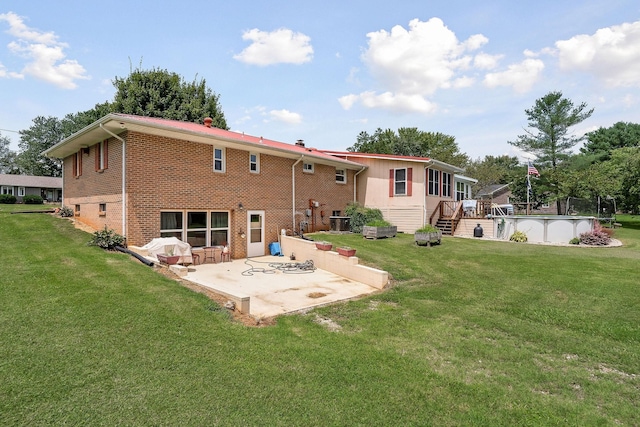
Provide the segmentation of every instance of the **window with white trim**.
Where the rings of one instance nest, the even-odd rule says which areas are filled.
[[[229,213],[225,211],[211,212],[210,223],[210,234],[209,232],[210,240],[209,245],[214,246],[227,246],[229,242]]]
[[[463,200],[467,198],[467,184],[463,182],[458,181],[457,183],[456,181],[456,200],[458,201]]]
[[[186,235],[187,237],[186,242],[190,244],[193,247],[199,247],[208,246],[207,241],[207,211],[188,211],[186,216],[187,218],[186,229],[187,227]]]
[[[442,172],[442,196],[445,197],[450,198],[452,195],[452,174],[446,172]]]
[[[403,169],[394,169],[394,195],[406,195],[407,193],[406,188],[407,190],[407,173],[406,169],[402,168]]]
[[[18,196],[21,197],[25,196],[26,193],[25,188],[26,187],[18,187]]]
[[[167,212],[161,212],[160,217],[160,237],[175,237],[183,241],[183,213],[179,211],[169,211]]]
[[[161,213],[160,222],[160,237],[175,237],[190,244],[193,247],[198,247],[224,245],[229,243],[229,211],[166,211]]]
[[[303,172],[310,173],[314,173],[314,164],[312,163],[303,163]]]
[[[108,166],[107,157],[107,150],[108,144],[107,140],[104,140],[97,144],[96,143],[95,160],[95,171],[101,171],[106,170]]]
[[[260,171],[259,163],[260,159],[259,154],[255,153],[250,153],[249,156],[250,173],[259,173]]]
[[[75,153],[72,158],[73,164],[73,175],[74,177],[78,177],[82,175],[82,154],[80,150],[79,152]]]
[[[440,171],[435,169],[428,169],[428,195],[437,196],[440,194],[439,189]]]
[[[225,149],[218,147],[214,147],[213,156],[213,171],[218,172],[224,173],[226,169],[225,154]]]
[[[347,180],[346,170],[344,169],[336,169],[335,174],[336,172],[336,183],[346,184]]]
[[[1,189],[1,194],[14,195],[14,187],[12,186],[2,186]]]

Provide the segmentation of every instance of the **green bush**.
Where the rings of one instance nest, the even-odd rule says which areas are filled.
[[[73,217],[74,215],[74,211],[72,208],[65,206],[64,206],[60,209],[59,213],[61,217]]]
[[[574,238],[572,238],[569,242],[569,244],[576,245],[580,244],[580,238],[576,237]]]
[[[417,230],[416,229],[416,233],[430,233],[439,232],[440,230],[436,227],[430,224],[427,224],[425,225]]]
[[[372,221],[379,220],[383,220],[382,212],[376,208],[368,208],[356,203],[350,203],[345,210],[345,214],[350,217],[350,227],[352,232],[361,234],[363,226]]]
[[[94,232],[93,237],[89,244],[94,246],[98,246],[104,249],[113,249],[117,246],[121,246],[124,241],[124,237],[116,233],[111,229],[107,229],[106,225],[103,230],[98,231]]]
[[[0,203],[5,204],[15,204],[17,200],[15,196],[8,194],[1,194],[0,197]]]
[[[44,202],[43,198],[41,196],[37,195],[25,195],[23,198],[23,202],[26,204],[43,204]]]
[[[515,231],[511,236],[509,240],[515,242],[526,242],[529,240],[528,239],[525,233],[521,231]]]
[[[376,219],[368,222],[365,224],[366,226],[379,227],[389,227],[393,225],[389,222],[385,220]]]

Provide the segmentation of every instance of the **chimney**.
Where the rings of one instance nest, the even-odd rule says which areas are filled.
[[[211,127],[213,120],[213,119],[209,117],[205,117],[207,118],[204,118],[204,125],[209,128]]]
[[[300,139],[294,144],[297,146],[301,147],[305,147],[304,141],[301,139]]]

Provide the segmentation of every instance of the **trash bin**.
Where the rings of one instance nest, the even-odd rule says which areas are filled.
[[[271,255],[274,256],[282,256],[280,245],[281,244],[277,242],[273,242],[269,244],[269,250]]]
[[[474,237],[480,238],[483,237],[483,230],[480,224],[478,223],[476,227],[474,229]]]

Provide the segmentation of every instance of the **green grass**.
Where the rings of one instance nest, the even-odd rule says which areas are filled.
[[[68,221],[45,214],[9,214],[17,208],[0,205],[0,245],[4,249],[0,286],[0,425],[263,425],[267,426],[548,425],[639,425],[640,378],[640,298],[638,272],[640,257],[640,217],[618,217],[623,226],[614,236],[626,244],[620,248],[558,247],[448,238],[435,247],[416,247],[410,234],[374,241],[354,235],[321,235],[317,238],[356,248],[362,262],[389,270],[395,280],[390,290],[356,301],[324,307],[306,315],[282,316],[274,327],[250,328],[231,321],[224,309],[125,255],[85,245],[91,236],[73,228]],[[342,327],[335,333],[313,321],[318,316],[329,318]]]

